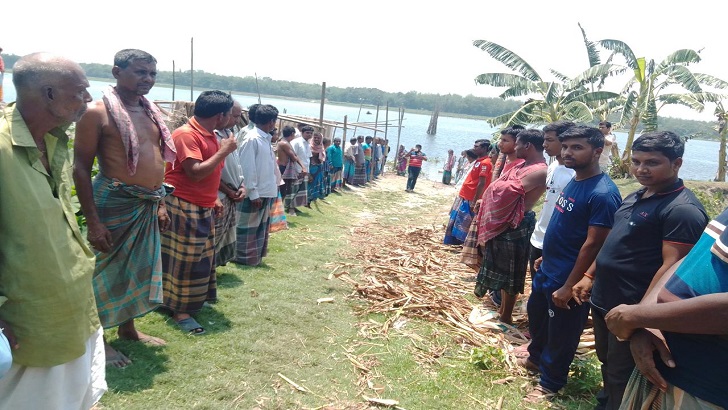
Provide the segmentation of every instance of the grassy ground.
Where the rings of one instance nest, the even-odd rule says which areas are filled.
[[[432,409],[495,408],[502,397],[502,409],[523,409],[520,400],[534,380],[508,371],[496,352],[488,348],[474,350],[477,364],[490,366],[487,371],[471,362],[472,349],[440,326],[414,319],[386,336],[370,330],[388,319],[381,315],[356,315],[363,302],[352,296],[352,288],[330,275],[335,267],[346,263],[351,274],[361,273],[356,254],[363,249],[387,255],[387,250],[377,246],[378,233],[410,226],[443,226],[455,189],[430,181],[420,181],[414,194],[404,193],[404,178],[389,176],[371,188],[351,190],[318,203],[299,216],[289,219],[290,230],[272,234],[265,264],[254,269],[231,264],[218,270],[219,302],[196,316],[209,334],[198,337],[185,335],[164,315],[154,312],[137,321],[140,330],[167,339],[167,347],[153,347],[117,340],[111,330],[106,333],[113,346],[128,354],[135,363],[124,369],[108,369],[107,377],[110,390],[101,401],[103,409],[360,409],[375,408],[364,397],[375,397],[398,400],[400,409]],[[586,410],[594,406],[590,400],[601,381],[594,358],[575,364],[573,378],[554,407]],[[625,193],[637,186],[628,181],[618,183]],[[494,385],[493,381],[514,376],[510,383]],[[373,227],[364,236],[352,227]],[[317,303],[318,298],[333,298],[333,303]],[[723,204],[725,197],[722,188],[718,191]],[[718,195],[705,190],[707,196]]]

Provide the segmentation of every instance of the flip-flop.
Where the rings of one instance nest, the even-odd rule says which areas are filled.
[[[542,403],[545,401],[549,401],[553,400],[556,395],[556,393],[549,390],[540,385],[536,385],[523,399],[524,402],[532,404],[537,404]]]
[[[206,334],[204,329],[193,317],[189,317],[176,322],[179,327],[184,331],[188,332],[188,333],[196,336],[199,335]]]

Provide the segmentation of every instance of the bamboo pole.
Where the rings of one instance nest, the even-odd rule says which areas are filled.
[[[259,88],[258,80],[257,75],[257,71],[255,74],[254,72],[256,84],[256,89],[258,96],[258,103],[261,104],[262,104],[261,100],[261,96]]]
[[[344,116],[342,144],[341,150],[342,148],[342,156],[346,147],[346,143],[347,139],[346,134],[347,128],[347,124],[348,116]],[[346,184],[346,180],[344,177],[344,173],[343,173],[345,162],[346,161],[344,158],[344,164],[342,164],[342,189]]]
[[[404,108],[402,105],[399,109],[398,118],[399,116],[398,122],[399,126],[398,129],[397,142],[395,152],[395,159],[393,168],[396,173],[397,170],[397,165],[399,160],[398,156],[399,154],[400,140],[402,124],[404,113]]]
[[[193,102],[194,100],[193,96],[194,94],[194,43],[194,39],[192,36],[190,46],[191,44],[191,59],[190,80],[190,101]]]
[[[386,167],[386,161],[388,146],[388,128],[389,122],[388,118],[389,104],[388,100],[386,104],[385,119],[385,130],[384,145],[382,151],[382,155],[381,160],[384,162],[380,166],[382,176]]]
[[[319,127],[322,128],[323,121],[324,117],[325,97],[326,89],[326,82],[323,82],[322,85],[321,99],[320,108]]]
[[[175,62],[173,59],[172,64],[173,64],[172,77],[172,99],[174,102],[175,98],[175,90],[176,86],[175,75],[176,71],[175,66]]]
[[[372,157],[370,161],[370,174],[373,181],[374,178],[374,157],[373,153],[375,148],[376,148],[376,140],[378,124],[378,118],[380,109],[380,105],[378,103],[375,118],[374,134],[372,142],[372,146],[370,146],[370,148],[372,152]]]

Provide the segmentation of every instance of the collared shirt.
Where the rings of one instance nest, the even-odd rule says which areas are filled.
[[[548,167],[546,183],[546,190],[544,196],[543,206],[533,233],[530,239],[530,243],[537,249],[542,249],[545,233],[554,210],[554,206],[559,195],[575,175],[575,171],[560,164],[554,160]]]
[[[606,312],[619,304],[636,304],[642,299],[654,276],[663,263],[662,250],[664,241],[682,244],[692,245],[697,242],[709,220],[703,206],[691,191],[684,186],[681,179],[666,189],[647,198],[643,198],[646,188],[641,189],[627,196],[615,215],[614,225],[596,258],[596,275],[592,291],[592,304]]]
[[[294,163],[298,173],[303,172],[309,172],[310,160],[311,154],[312,156],[310,145],[303,137],[295,138],[289,142],[297,156],[303,164],[303,168],[296,163]]]
[[[235,190],[239,189],[243,183],[243,176],[241,158],[241,146],[237,149],[228,155],[225,159],[221,174],[221,182],[227,185],[230,189]],[[226,133],[230,130],[222,130],[224,131],[214,130],[219,143],[224,138],[229,138]],[[222,201],[227,195],[221,191],[218,191],[218,196]]]
[[[485,177],[485,182],[484,189],[487,189],[491,182],[493,167],[490,159],[488,156],[473,161],[472,165],[463,182],[459,192],[460,197],[468,201],[472,202],[480,198],[475,198],[480,177]]]
[[[210,158],[218,151],[220,146],[216,136],[204,129],[193,116],[188,123],[176,129],[172,135],[177,152],[174,163],[166,163],[165,182],[176,187],[171,194],[203,208],[214,208],[222,170],[224,163],[220,163],[211,174],[199,181],[193,181],[186,174],[181,164],[188,159],[194,159],[202,162]]]
[[[332,167],[343,167],[343,159],[342,150],[340,146],[332,145],[326,149],[326,155],[330,162]]]
[[[278,194],[278,186],[275,171],[277,167],[271,144],[271,135],[256,127],[255,129],[247,134],[240,147],[241,151],[240,159],[242,164],[242,169],[245,183],[246,195],[251,201],[260,198],[276,198]]]
[[[44,136],[50,167],[50,175],[41,162],[41,154],[19,111],[11,103],[1,112],[0,129],[0,318],[8,323],[17,337],[20,348],[13,351],[14,363],[36,367],[50,367],[69,362],[84,354],[87,340],[100,326],[92,286],[95,260],[79,229],[71,199],[72,180],[67,137],[64,130],[57,128]]]

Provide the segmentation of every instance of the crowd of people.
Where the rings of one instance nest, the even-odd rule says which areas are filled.
[[[248,125],[241,124],[244,109],[227,92],[203,91],[195,102],[193,115],[183,126],[169,131],[162,111],[145,97],[156,81],[156,59],[142,50],[126,49],[115,54],[112,72],[117,84],[106,89],[101,100],[93,102],[82,67],[63,57],[40,52],[22,57],[13,68],[17,100],[2,109],[0,129],[0,408],[91,408],[106,390],[105,366],[127,367],[132,360],[104,342],[103,329],[116,328],[119,339],[164,346],[164,340],[137,330],[134,320],[155,309],[163,309],[183,332],[196,337],[206,332],[193,316],[207,304],[216,302],[216,268],[229,262],[256,267],[266,256],[270,231],[285,229],[287,217],[347,184],[363,186],[383,173],[388,152],[386,139],[358,136],[342,151],[340,138],[329,139],[310,125],[277,127],[279,112],[274,106],[258,104],[248,107]],[[487,139],[478,139],[457,164],[455,180],[460,185],[443,242],[462,247],[462,260],[478,272],[473,278],[475,295],[496,300],[503,327],[510,326],[517,295],[523,293],[527,271],[531,272],[532,289],[527,305],[531,341],[520,353],[519,365],[540,375],[539,384],[524,397],[529,403],[549,399],[565,385],[580,336],[591,311],[604,385],[597,398],[600,408],[728,408],[728,383],[717,363],[728,363],[728,280],[728,210],[710,222],[700,202],[678,177],[685,143],[672,132],[650,132],[637,138],[632,147],[632,173],[644,187],[624,198],[600,166],[606,136],[600,129],[558,120],[540,130],[513,127],[503,130],[496,150]],[[413,191],[425,156],[419,145],[407,152],[401,145],[396,156],[398,174],[408,172],[407,191]],[[74,187],[88,228],[84,239],[70,199]],[[73,160],[69,157],[67,125],[76,122]],[[456,159],[450,150],[442,181],[449,183]],[[538,217],[533,210],[541,197],[544,204]],[[544,153],[554,159],[547,166]]]
[[[443,243],[462,247],[461,261],[474,268],[474,294],[480,298],[489,297],[498,307],[498,317],[505,331],[512,325],[512,313],[518,294],[523,294],[527,272],[531,275],[531,291],[526,305],[530,343],[515,350],[520,367],[540,375],[539,383],[523,399],[531,403],[549,400],[566,385],[570,367],[590,313],[594,328],[596,352],[601,365],[603,386],[596,397],[598,409],[728,409],[728,384],[718,363],[728,363],[728,322],[725,318],[728,305],[728,256],[727,209],[711,223],[701,203],[679,177],[685,141],[670,131],[647,132],[633,142],[631,172],[643,187],[623,198],[615,184],[604,171],[605,140],[610,140],[611,123],[603,122],[596,128],[561,120],[546,125],[542,130],[513,127],[502,130],[498,146],[500,153],[494,166],[490,141],[478,139],[465,155],[473,159],[469,168],[458,165],[458,177],[464,178],[452,207]],[[538,217],[532,209],[541,197],[544,203]]]

